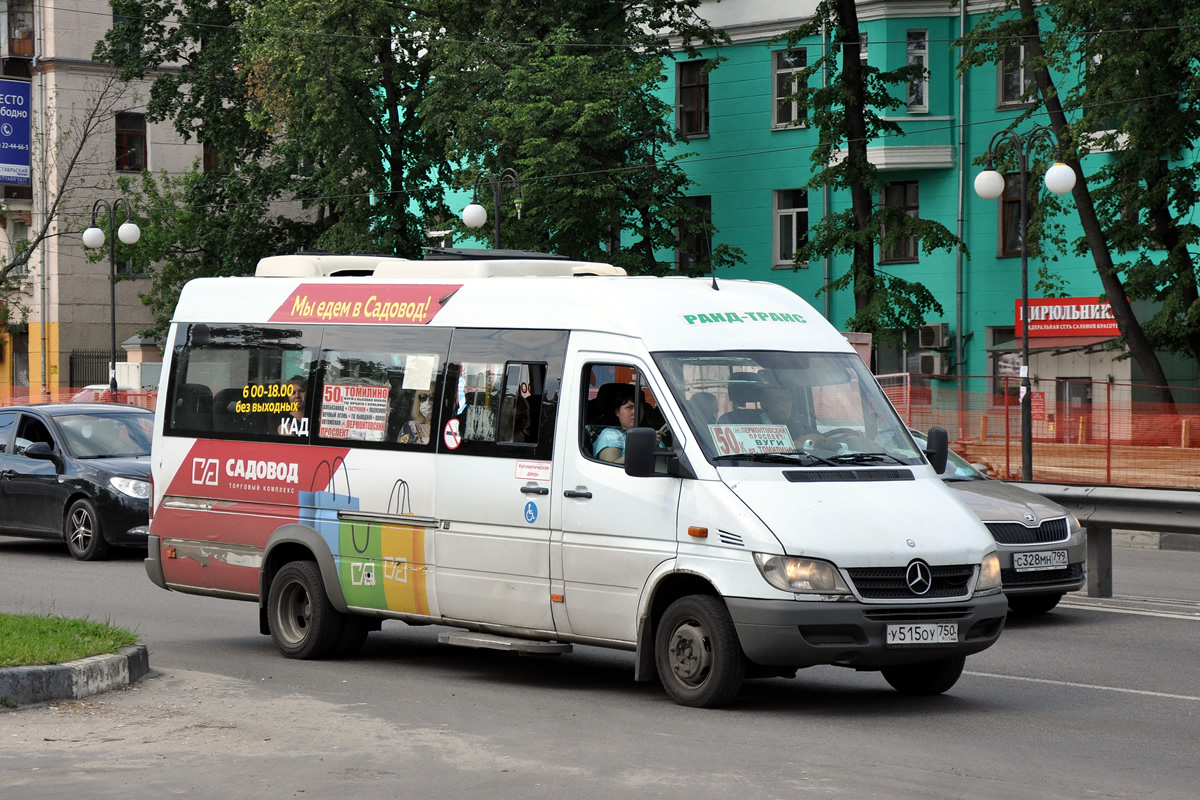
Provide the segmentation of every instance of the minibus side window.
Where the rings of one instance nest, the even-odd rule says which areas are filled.
[[[584,369],[580,439],[581,452],[589,459],[621,465],[624,461],[625,430],[632,427],[651,427],[659,433],[659,444],[665,454],[673,445],[673,436],[653,392],[644,382],[641,372],[636,367],[614,364],[587,364]]]
[[[450,333],[446,329],[389,328],[328,329],[322,343],[317,399],[313,415],[314,435],[319,442],[391,449],[433,450],[435,416],[444,376]]]
[[[550,460],[552,452],[553,431],[567,340],[566,331],[456,329],[454,333],[440,428],[439,452],[486,456]]]
[[[168,410],[164,428],[165,435],[256,441],[307,441],[311,402],[307,391],[320,337],[320,328],[312,326],[281,328],[258,325],[223,325],[190,324],[181,327],[174,349],[168,388]]]

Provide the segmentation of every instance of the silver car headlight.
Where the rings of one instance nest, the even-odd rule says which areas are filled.
[[[1000,589],[1002,585],[1000,560],[994,551],[984,556],[981,562],[979,577],[976,587],[976,593],[992,592]]]
[[[1083,527],[1077,517],[1072,513],[1068,513],[1066,518],[1068,527],[1068,535],[1071,535],[1078,531]]]
[[[150,483],[146,481],[120,477],[112,477],[109,481],[113,488],[122,494],[137,499],[149,500],[150,494]]]
[[[832,563],[821,560],[754,553],[754,560],[765,580],[774,587],[787,592],[814,594],[850,594],[850,590],[837,569]]]

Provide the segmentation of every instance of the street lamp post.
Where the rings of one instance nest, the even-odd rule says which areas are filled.
[[[1021,340],[1022,354],[1020,394],[1022,449],[1022,481],[1032,481],[1032,395],[1029,371],[1029,301],[1028,278],[1028,210],[1029,156],[1035,142],[1044,138],[1056,145],[1056,139],[1052,127],[1044,125],[1035,125],[1022,136],[1011,127],[999,132],[992,137],[987,156],[987,167],[975,179],[974,186],[976,193],[984,199],[998,199],[1005,191],[1005,177],[993,168],[993,160],[999,144],[1006,141],[1016,150],[1019,176],[1019,226],[1022,290],[1022,333]],[[1074,169],[1058,160],[1047,171],[1043,179],[1047,189],[1055,194],[1061,195],[1071,191],[1076,181]]]
[[[96,201],[93,207],[91,226],[82,233],[83,245],[94,250],[104,244],[106,237],[104,230],[97,226],[97,213],[103,211],[107,216],[107,238],[109,246],[110,306],[110,343],[111,351],[110,374],[110,402],[117,402],[116,355],[116,294],[115,290],[116,278],[115,241],[118,237],[121,242],[131,246],[140,240],[141,230],[130,218],[131,209],[128,201],[120,198],[111,202],[101,199]],[[114,229],[117,210],[123,205],[125,212],[125,220],[117,229],[114,238]]]
[[[503,186],[508,183],[515,191],[514,205],[517,211],[517,218],[520,219],[523,202],[519,175],[514,168],[504,168],[498,174],[485,170],[479,174],[475,183],[472,202],[465,207],[462,213],[463,222],[469,228],[476,229],[483,226],[487,219],[487,211],[478,201],[480,185],[485,181],[490,184],[493,196],[494,228],[494,249],[501,249],[501,231],[500,208]]]

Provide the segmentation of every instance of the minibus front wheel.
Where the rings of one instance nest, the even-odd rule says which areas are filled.
[[[738,692],[746,673],[746,660],[726,606],[720,598],[709,595],[691,595],[680,598],[669,605],[659,621],[655,639],[655,654],[657,671],[668,694],[679,704],[694,707],[717,707],[731,702]]]
[[[966,656],[957,656],[934,661],[883,668],[882,673],[886,681],[895,689],[903,694],[925,696],[941,694],[949,690],[958,680],[964,668]]]
[[[318,565],[312,561],[292,561],[283,566],[273,578],[268,594],[268,618],[272,639],[278,650],[286,657],[298,659],[319,659],[329,655],[338,644],[342,636],[342,617],[333,606],[325,590]]]

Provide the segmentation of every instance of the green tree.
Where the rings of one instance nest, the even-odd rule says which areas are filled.
[[[708,219],[696,214],[684,194],[691,185],[682,165],[687,154],[668,155],[681,140],[675,128],[673,107],[659,96],[673,54],[667,37],[681,36],[688,56],[698,55],[692,46],[720,40],[696,14],[698,0],[673,0],[492,3],[449,0],[440,4],[439,19],[446,37],[430,46],[434,77],[421,109],[426,124],[440,133],[439,143],[447,161],[462,167],[457,185],[470,189],[483,169],[493,174],[511,166],[521,175],[523,203],[519,220],[512,204],[501,204],[503,245],[613,263],[636,273],[662,273],[671,267],[658,254],[675,250],[679,234],[711,243],[714,229]],[[740,250],[720,245],[696,254],[700,271],[742,260]]]
[[[1040,9],[1030,0],[1010,0],[982,18],[963,41],[964,55],[960,71],[985,63],[997,63],[1021,45],[1022,67],[1035,77],[1025,96],[1034,103],[1017,122],[1044,111],[1077,178],[1072,195],[1084,234],[1072,244],[1075,255],[1092,257],[1123,341],[1162,403],[1173,402],[1156,349],[1200,357],[1200,307],[1191,250],[1198,229],[1189,222],[1197,204],[1197,163],[1188,156],[1200,136],[1200,98],[1197,93],[1195,22],[1200,21],[1200,12],[1186,0],[1102,2],[1098,0],[1057,0]],[[1159,308],[1145,325],[1135,317],[1130,300],[1153,299]],[[1082,170],[1079,153],[1104,152],[1089,160],[1090,176]]]
[[[856,311],[845,323],[850,330],[870,332],[886,338],[897,330],[919,328],[927,312],[943,313],[941,305],[924,285],[878,270],[874,256],[876,244],[891,248],[909,237],[917,237],[923,250],[962,248],[962,242],[939,222],[907,216],[897,208],[875,203],[884,185],[868,158],[867,143],[880,137],[904,135],[900,125],[881,116],[884,111],[906,107],[906,85],[925,76],[924,67],[913,64],[885,72],[860,61],[860,31],[855,0],[821,0],[810,20],[784,37],[791,45],[826,33],[833,45],[802,72],[796,99],[808,104],[808,123],[818,132],[818,143],[811,155],[813,174],[806,188],[849,192],[850,208],[829,215],[810,227],[807,242],[797,249],[796,264],[836,254],[850,254],[852,263],[845,273],[832,279],[821,291],[853,290]],[[814,89],[806,84],[821,71],[829,75],[825,85]]]

